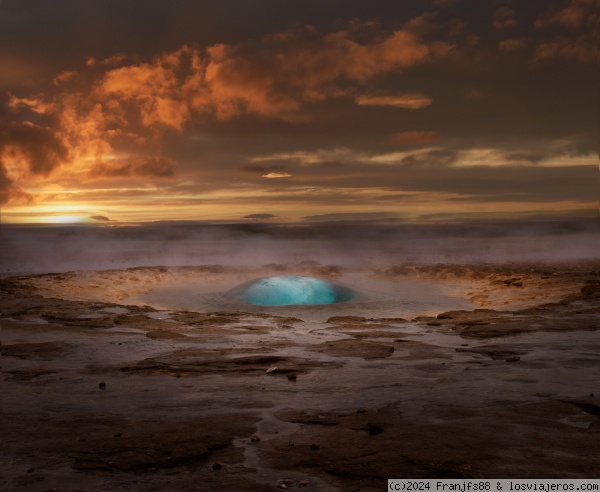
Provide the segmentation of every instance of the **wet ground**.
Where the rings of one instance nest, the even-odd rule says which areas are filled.
[[[353,269],[311,264],[285,268],[285,274],[310,275],[350,285],[365,294],[359,300],[329,306],[263,307],[244,305],[227,294],[232,287],[250,279],[283,271],[276,265],[255,269],[214,266],[141,268],[10,277],[2,281],[2,490],[118,491],[241,490],[384,490],[387,478],[593,478],[600,474],[600,334],[600,264],[587,262],[563,264],[459,265],[400,265],[377,269]]]

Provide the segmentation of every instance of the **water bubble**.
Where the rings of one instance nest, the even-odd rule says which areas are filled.
[[[333,304],[351,300],[357,295],[352,289],[327,280],[302,276],[276,276],[262,278],[243,284],[232,291],[239,299],[247,303],[259,306],[311,305]]]

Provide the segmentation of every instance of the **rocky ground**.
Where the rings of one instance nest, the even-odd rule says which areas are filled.
[[[474,304],[474,309],[422,315],[412,319],[338,316],[319,322],[261,312],[222,312],[166,311],[127,302],[133,295],[146,292],[158,283],[189,277],[223,274],[222,267],[150,268],[13,277],[2,280],[2,445],[0,457],[0,490],[47,491],[88,491],[275,490],[366,491],[384,490],[387,478],[597,478],[600,474],[600,265],[587,263],[562,265],[402,265],[368,272],[373,277],[390,279],[425,278],[449,282]],[[299,272],[336,278],[338,269],[311,265]]]

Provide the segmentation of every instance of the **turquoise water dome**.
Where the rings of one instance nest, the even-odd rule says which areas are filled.
[[[313,305],[330,304],[349,301],[355,297],[356,293],[351,289],[323,279],[301,276],[277,276],[261,278],[244,284],[232,290],[243,302],[259,306]]]

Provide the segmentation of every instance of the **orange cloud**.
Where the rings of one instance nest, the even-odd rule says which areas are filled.
[[[598,29],[600,19],[596,0],[570,0],[566,8],[559,10],[550,10],[541,15],[535,22],[535,28],[540,29],[552,26],[558,26],[563,28],[563,33],[547,41],[541,42],[537,48],[534,57],[535,61],[557,58],[576,60],[583,63],[600,62],[600,52],[596,33]]]
[[[101,60],[98,60],[93,57],[88,57],[86,61],[86,66],[95,66],[99,65],[110,66],[115,66],[120,65],[125,62],[128,56],[123,53],[118,53]]]
[[[156,179],[161,178],[170,178],[174,176],[175,162],[169,159],[161,157],[137,157],[126,159],[116,159],[112,161],[96,163],[89,171],[89,176],[93,178],[121,178],[133,176]]]
[[[435,143],[444,140],[442,136],[436,132],[430,131],[408,131],[406,132],[396,133],[391,138],[391,143],[398,145],[419,145]]]
[[[94,87],[93,96],[103,101],[107,100],[123,107],[133,103],[139,112],[140,122],[145,127],[161,127],[180,131],[193,116],[193,112],[215,114],[218,119],[227,120],[244,113],[281,117],[298,110],[303,103],[346,94],[345,90],[335,87],[339,81],[347,80],[362,84],[377,76],[412,66],[447,54],[453,47],[447,43],[424,44],[416,34],[408,30],[399,30],[368,43],[360,43],[352,39],[350,31],[342,31],[321,35],[310,27],[299,31],[267,37],[258,42],[233,46],[221,44],[201,50],[185,46],[175,52],[162,54],[149,63],[119,67],[107,70]]]
[[[349,32],[341,31],[321,36],[311,28],[299,33],[293,33],[283,38],[267,38],[259,50],[260,55],[247,55],[244,45],[235,47],[220,45],[208,50],[210,60],[206,67],[205,80],[210,98],[216,109],[217,116],[222,119],[231,118],[244,111],[273,116],[298,109],[303,102],[318,101],[330,96],[344,94],[335,84],[343,79],[363,84],[374,77],[422,63],[435,57],[444,56],[453,48],[445,43],[424,44],[410,31],[399,30],[386,37],[370,43],[361,44],[353,40]]]
[[[144,63],[128,64],[126,55],[119,54],[100,60],[89,58],[86,62],[89,73],[81,73],[80,86],[96,76],[87,87],[49,99],[41,96],[19,98],[11,95],[10,106],[13,110],[24,110],[44,115],[54,126],[28,132],[46,132],[48,140],[42,146],[29,149],[20,144],[15,132],[8,136],[13,142],[2,146],[4,188],[16,189],[28,181],[27,176],[55,173],[56,183],[136,176],[153,179],[174,176],[175,164],[161,155],[161,136],[168,131],[183,131],[188,124],[213,116],[224,121],[246,113],[289,119],[306,103],[352,94],[372,79],[447,55],[454,47],[444,42],[424,43],[414,31],[403,29],[382,35],[374,24],[369,27],[370,39],[355,40],[352,29],[323,34],[310,27],[266,37],[260,40],[236,45],[215,45],[206,49],[184,46],[173,52],[163,53]],[[432,100],[420,94],[402,94],[395,96],[359,96],[356,103],[364,105],[387,105],[415,109],[429,106]],[[54,81],[59,86],[77,75],[73,70],[58,73]],[[266,169],[261,176],[271,178],[289,177],[289,173],[279,169]],[[49,153],[33,158],[39,148],[47,148]],[[131,157],[125,160],[118,157],[125,148]]]
[[[535,28],[543,28],[552,25],[557,24],[569,29],[579,29],[585,26],[593,27],[598,25],[598,8],[596,0],[570,0],[568,6],[560,10],[551,10],[544,13],[535,21]]]
[[[277,178],[285,178],[293,176],[289,173],[285,172],[271,172],[269,173],[264,175],[261,177],[270,179]]]
[[[422,94],[416,93],[409,93],[393,96],[365,95],[355,97],[355,99],[357,104],[363,106],[388,106],[399,107],[407,109],[419,109],[427,107],[433,103],[432,99]]]
[[[30,98],[25,97],[21,98],[17,97],[9,92],[9,108],[16,109],[25,108],[39,114],[48,114],[56,110],[57,107],[55,103],[44,101],[42,95],[35,96]]]
[[[136,103],[141,119],[142,125],[146,127],[161,126],[181,131],[189,116],[189,110],[186,101],[182,100],[181,88],[182,84],[176,73],[181,64],[179,57],[188,49],[184,47],[176,53],[163,55],[157,58],[154,63],[128,66],[109,70],[95,86],[93,95],[99,99],[113,102],[115,110],[123,109],[124,105],[131,102]]]
[[[68,81],[76,77],[77,76],[77,72],[73,71],[63,71],[56,76],[53,81],[55,86],[59,86],[60,84]]]

